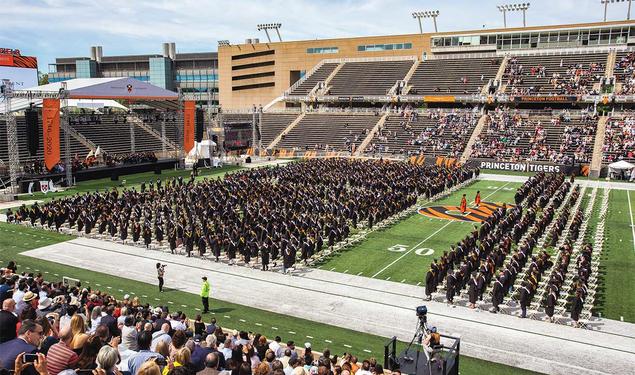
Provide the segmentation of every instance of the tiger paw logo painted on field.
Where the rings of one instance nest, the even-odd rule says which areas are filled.
[[[450,220],[473,222],[482,222],[497,209],[503,206],[503,203],[481,202],[480,207],[468,207],[465,213],[462,213],[459,206],[439,206],[423,207],[418,209],[419,214],[432,218]],[[507,208],[511,208],[514,206],[507,203]]]

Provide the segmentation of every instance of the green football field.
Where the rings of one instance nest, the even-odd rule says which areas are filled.
[[[386,229],[372,232],[358,245],[345,249],[317,265],[320,269],[418,285],[422,283],[425,274],[432,260],[439,257],[454,244],[467,235],[475,226],[474,222],[430,218],[415,212],[404,220]],[[521,183],[486,181],[479,181],[452,194],[444,199],[428,203],[423,206],[459,205],[462,194],[466,194],[468,205],[473,201],[477,191],[480,191],[483,202],[500,203],[513,203],[514,193]]]

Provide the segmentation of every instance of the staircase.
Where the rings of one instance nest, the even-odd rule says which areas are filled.
[[[97,147],[95,144],[80,133],[65,122],[64,121],[60,121],[60,126],[63,131],[68,133],[74,138],[81,143],[86,147],[92,151],[96,151]]]
[[[460,159],[460,163],[463,164],[468,160],[472,152],[473,146],[476,141],[483,130],[485,126],[487,115],[483,114],[480,118],[466,146]]]
[[[417,59],[412,66],[406,75],[403,80],[407,83],[406,84],[402,93],[402,95],[407,95],[410,91],[412,86],[408,84],[411,78],[419,66],[421,62],[421,60]]]
[[[178,149],[178,146],[173,142],[167,138],[163,138],[161,134],[153,128],[144,123],[141,119],[132,115],[130,115],[126,118],[135,125],[143,129],[161,142],[165,142],[169,149],[170,148],[176,150]]]
[[[306,113],[307,112],[303,112],[292,122],[281,132],[274,139],[267,147],[267,149],[272,149],[279,143],[282,138],[283,134],[287,134],[305,117]]]
[[[611,50],[608,55],[607,58],[606,68],[605,73],[605,77],[609,78],[614,77],[614,72],[615,64],[617,56],[617,51],[613,50]]]
[[[603,152],[603,148],[605,139],[606,125],[608,121],[609,117],[607,116],[602,116],[599,120],[597,126],[593,151],[590,169],[590,177],[599,177],[602,165]]]
[[[328,86],[330,82],[343,67],[345,63],[343,62],[338,65],[324,81],[324,88],[323,92],[318,92],[319,95],[324,95],[325,92],[328,92]]]
[[[502,61],[496,76],[495,75],[494,81],[498,81],[499,83],[499,89],[497,93],[504,93],[505,89],[506,89],[506,85],[503,84],[502,79],[507,65],[510,58],[507,54]]]
[[[377,132],[385,123],[387,119],[389,113],[387,112],[383,114],[383,115],[378,121],[376,124],[359,146],[356,150],[353,156],[357,156],[361,155],[367,146],[372,140]]]

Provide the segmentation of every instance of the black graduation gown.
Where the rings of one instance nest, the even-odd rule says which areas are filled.
[[[546,314],[550,317],[554,315],[555,306],[557,298],[555,294],[556,293],[550,293],[547,297],[546,301],[545,310]]]
[[[572,320],[576,322],[578,321],[583,307],[583,301],[581,297],[575,296],[572,302],[571,317]]]
[[[452,302],[455,294],[455,288],[456,280],[455,275],[451,274],[447,276],[446,283],[446,297],[447,301]]]
[[[431,296],[433,292],[436,292],[436,277],[433,271],[429,270],[426,275],[426,281],[425,279],[426,287],[426,295]]]
[[[471,304],[475,304],[478,298],[478,280],[471,278],[468,284],[468,293],[469,301]]]

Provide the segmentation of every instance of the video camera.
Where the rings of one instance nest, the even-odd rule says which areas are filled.
[[[427,323],[427,313],[428,311],[426,306],[424,305],[420,306],[419,305],[416,309],[416,314],[419,319],[421,324],[424,325]]]

